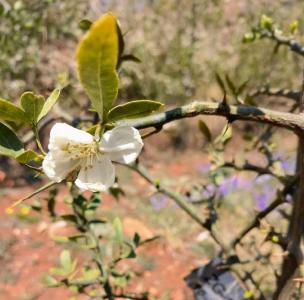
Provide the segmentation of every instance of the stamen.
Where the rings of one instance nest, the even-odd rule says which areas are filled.
[[[87,158],[91,156],[96,155],[98,152],[98,144],[94,141],[93,143],[87,144],[80,144],[82,143],[77,144],[73,144],[69,142],[62,147],[62,150],[68,153],[68,154],[72,154],[72,159],[76,159]],[[89,161],[91,165],[92,164],[93,158],[93,156]]]

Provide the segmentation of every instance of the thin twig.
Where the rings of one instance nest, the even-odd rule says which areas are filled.
[[[295,91],[287,89],[282,89],[274,88],[267,86],[262,86],[250,92],[249,95],[251,97],[256,97],[261,95],[263,96],[278,97],[282,97],[293,100],[296,102],[298,102],[299,101],[300,91]]]
[[[248,171],[257,173],[260,175],[270,175],[276,178],[280,181],[284,183],[285,183],[289,176],[280,176],[272,172],[269,168],[257,166],[248,162],[243,163],[245,164],[239,165],[238,165],[234,162],[226,162],[220,167],[227,168],[232,168],[238,171]]]
[[[265,30],[261,32],[260,31],[261,38],[267,38],[272,40],[276,42],[280,45],[284,45],[288,47],[294,52],[302,56],[304,56],[304,46],[297,41],[295,39],[283,36],[274,31]]]

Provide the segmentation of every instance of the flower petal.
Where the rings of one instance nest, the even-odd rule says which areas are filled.
[[[44,159],[42,165],[44,173],[52,180],[56,182],[60,182],[66,178],[68,174],[77,168],[79,164],[79,161],[75,160],[67,159],[55,159],[51,152],[50,151]]]
[[[75,183],[80,189],[85,190],[89,190],[94,192],[97,191],[105,191],[114,184],[115,178],[115,170],[113,164],[107,156],[102,156],[98,158],[94,157],[91,165],[86,165],[82,166],[79,173]]]
[[[141,138],[140,134],[138,130],[132,127],[128,126],[120,126],[106,132],[102,137],[100,147],[100,151],[107,153],[112,161],[116,161],[116,162],[128,164],[134,162],[138,156],[141,151],[143,146],[143,142]]]
[[[77,144],[89,144],[93,142],[94,140],[93,136],[86,132],[73,127],[65,123],[56,123],[52,128],[50,134],[50,138],[49,145],[48,147],[50,151],[54,150],[59,149],[68,143]]]

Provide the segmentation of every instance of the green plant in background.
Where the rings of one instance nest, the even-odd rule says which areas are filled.
[[[131,293],[122,294],[119,290],[124,289],[127,285],[130,279],[134,278],[135,274],[130,270],[121,271],[119,267],[119,261],[137,258],[136,257],[137,248],[152,240],[141,240],[139,235],[135,232],[133,239],[127,239],[123,236],[122,225],[120,219],[116,218],[111,222],[101,217],[97,210],[101,203],[99,194],[93,194],[89,199],[80,194],[71,186],[72,197],[66,200],[67,205],[71,206],[72,210],[72,214],[58,215],[54,216],[56,220],[63,220],[73,224],[80,234],[69,236],[57,236],[53,238],[58,242],[67,245],[77,245],[81,251],[89,252],[92,256],[86,261],[79,262],[75,259],[72,259],[69,249],[61,252],[59,260],[59,265],[51,269],[49,275],[44,276],[44,282],[50,287],[65,286],[71,288],[78,293],[87,295],[93,298],[104,298],[103,293],[99,286],[103,286],[105,292],[108,298],[131,297],[136,297]],[[136,299],[147,299],[147,294],[138,295]]]
[[[58,60],[58,48],[63,41],[68,41],[73,42],[79,30],[75,18],[80,19],[88,7],[87,2],[82,0],[72,1],[44,0],[20,0],[16,1],[6,0],[0,1],[0,45],[1,49],[0,58],[1,69],[0,80],[0,87],[3,91],[1,96],[13,99],[26,89],[31,88],[40,91],[44,91],[52,88],[56,79],[54,72],[60,73],[66,71],[58,69],[53,63],[54,60]],[[44,68],[46,63],[49,68]]]

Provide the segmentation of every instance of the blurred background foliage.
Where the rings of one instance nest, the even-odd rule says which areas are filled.
[[[267,84],[284,88],[293,88],[298,85],[301,66],[299,57],[284,47],[276,49],[274,43],[268,40],[255,43],[243,43],[243,37],[253,26],[257,25],[262,14],[270,16],[289,35],[290,24],[298,20],[298,26],[293,30],[296,38],[301,41],[301,34],[304,29],[302,14],[304,3],[299,0],[282,0],[278,1],[260,0],[245,1],[239,0],[166,0],[162,1],[152,0],[77,0],[73,1],[63,0],[0,0],[0,81],[1,97],[14,101],[23,91],[31,89],[38,93],[45,94],[54,87],[59,76],[68,75],[70,85],[65,91],[64,105],[76,107],[81,103],[88,104],[75,99],[79,89],[74,63],[76,42],[82,33],[78,22],[84,18],[94,20],[103,12],[111,10],[118,16],[124,30],[127,52],[133,54],[140,59],[143,63],[126,62],[121,69],[121,100],[145,98],[156,99],[169,103],[183,103],[192,98],[219,98],[222,94],[215,80],[215,72],[224,76],[228,74],[231,80],[237,84],[249,80],[249,88]]]

